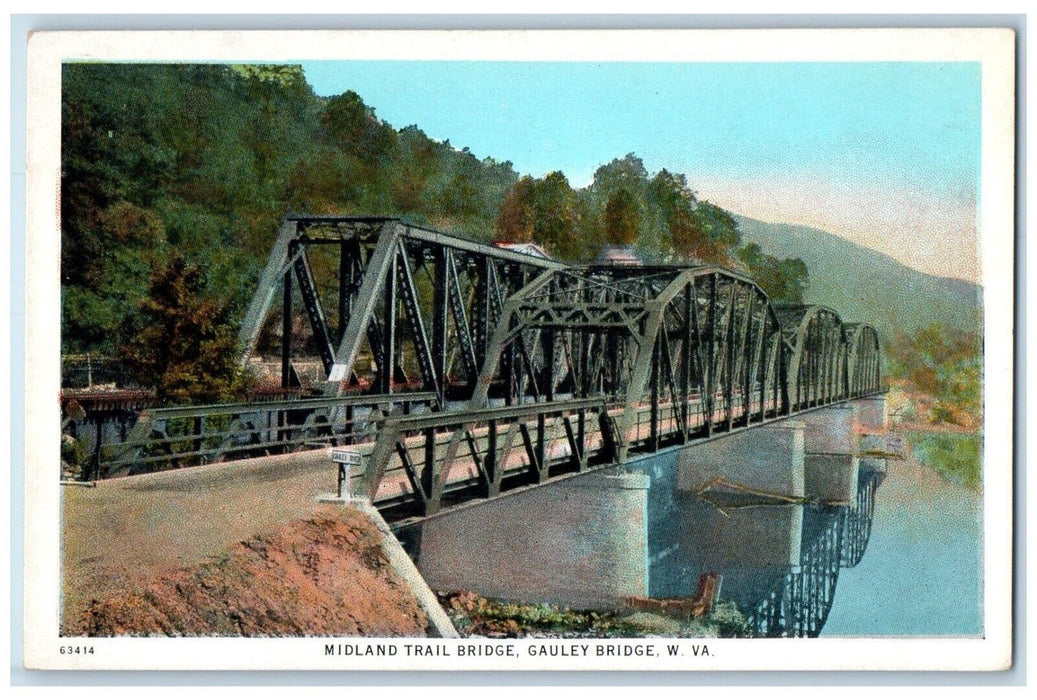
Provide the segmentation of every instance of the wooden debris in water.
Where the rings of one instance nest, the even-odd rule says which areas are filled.
[[[657,613],[669,616],[678,616],[688,618],[699,618],[711,613],[718,599],[722,577],[713,571],[701,575],[698,581],[696,593],[693,597],[664,599],[635,596],[624,597],[624,602],[631,608],[638,610]]]

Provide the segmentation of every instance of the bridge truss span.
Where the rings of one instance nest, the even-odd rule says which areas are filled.
[[[395,470],[417,511],[437,511],[453,470],[443,459],[482,464],[470,478],[483,480],[482,492],[492,494],[528,479],[537,482],[574,468],[623,462],[630,454],[651,452],[881,391],[879,337],[869,325],[844,323],[834,310],[818,306],[777,307],[751,278],[731,270],[711,265],[567,265],[555,260],[446,234],[395,218],[294,215],[284,218],[240,330],[241,362],[248,365],[260,347],[279,346],[281,390],[310,400],[305,410],[292,402],[263,409],[279,419],[262,446],[272,452],[357,441],[348,406],[334,401],[352,395],[386,409],[373,415],[400,432],[378,431],[369,487]],[[203,406],[169,424],[186,435],[155,435],[152,424],[139,420],[130,437],[140,444],[135,454],[162,452],[168,464],[193,464],[232,458],[239,435],[199,447],[198,439],[237,421],[236,414],[213,419]],[[428,416],[400,417],[413,395],[432,396]],[[321,432],[296,445],[297,432],[285,428],[320,419]],[[303,377],[299,367],[314,357],[318,376]],[[498,454],[474,439],[477,434],[492,442],[495,450],[513,449],[515,455]],[[494,471],[498,464],[526,476],[512,478]],[[424,434],[429,447],[418,453],[409,448]],[[131,454],[118,467],[136,468]],[[115,444],[103,454],[126,453]],[[414,420],[433,421],[412,430]],[[492,417],[501,408],[518,412]]]
[[[776,306],[750,277],[716,266],[569,266],[416,228],[396,220],[364,221],[319,219],[313,225],[338,227],[332,238],[353,245],[355,262],[340,262],[340,268],[356,270],[351,286],[339,289],[349,308],[340,318],[340,343],[327,365],[329,384],[340,387],[362,373],[356,358],[369,354],[372,392],[390,396],[398,382],[440,397],[439,410],[422,416],[387,416],[368,455],[368,470],[359,488],[374,500],[412,515],[431,515],[466,498],[483,498],[583,469],[622,462],[634,454],[652,452],[880,391],[879,352],[875,330],[861,324],[846,325],[834,310],[818,306]],[[298,218],[294,236],[307,229],[310,219]]]
[[[765,293],[750,279],[718,267],[634,267],[594,266],[545,272],[508,301],[488,349],[488,357],[469,407],[473,411],[487,405],[491,386],[499,380],[504,386],[504,402],[550,401],[563,394],[580,398],[598,395],[623,405],[616,418],[620,434],[627,437],[634,428],[641,409],[647,405],[651,412],[648,441],[654,450],[668,437],[683,443],[700,433],[708,436],[721,424],[728,429],[778,415],[786,404],[782,340],[779,322]],[[630,441],[621,439],[621,458]]]
[[[560,263],[449,235],[392,218],[297,215],[285,218],[239,333],[243,364],[254,354],[277,294],[280,290],[282,387],[298,386],[299,380],[294,367],[299,351],[292,318],[301,304],[309,327],[306,342],[320,360],[325,380],[324,393],[339,394],[351,387],[368,386],[371,393],[386,394],[415,388],[436,393],[442,406],[453,393],[468,397],[480,364],[485,360],[487,340],[494,330],[504,302],[543,270],[562,268]],[[324,311],[330,300],[336,310],[333,320]]]

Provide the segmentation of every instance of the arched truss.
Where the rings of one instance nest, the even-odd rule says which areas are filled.
[[[874,328],[863,324],[854,323],[846,325],[848,351],[847,366],[849,396],[856,397],[878,391],[881,383],[880,366],[880,352],[878,336]]]
[[[389,395],[403,386],[436,392],[441,406],[452,392],[468,398],[485,355],[486,343],[494,329],[504,302],[540,272],[564,267],[560,263],[445,234],[392,218],[293,215],[285,218],[239,333],[243,363],[253,354],[278,290],[281,294],[281,338],[282,386],[298,385],[293,363],[293,310],[301,305],[309,323],[309,352],[320,357],[330,393],[340,393],[347,383],[359,384],[358,358],[370,359],[369,393]],[[332,316],[324,312],[330,301],[338,312]]]
[[[847,378],[847,335],[841,320],[835,311],[821,306],[795,306],[778,309],[778,313],[790,353],[788,367],[788,392],[791,410],[799,410],[829,403],[848,397]]]
[[[487,359],[469,409],[486,406],[492,384],[503,381],[505,403],[550,400],[563,393],[577,399],[597,395],[622,404],[624,410],[614,418],[620,448],[639,442],[657,447],[665,434],[679,442],[780,414],[786,403],[781,326],[765,293],[750,279],[718,267],[634,267],[596,266],[544,272],[509,300],[487,349]],[[646,428],[641,430],[641,415],[647,411]]]

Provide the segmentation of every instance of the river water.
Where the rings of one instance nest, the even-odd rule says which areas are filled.
[[[969,637],[982,635],[982,531],[980,494],[945,479],[910,456],[906,460],[862,461],[857,500],[851,507],[748,503],[721,503],[678,491],[666,482],[674,473],[672,455],[657,455],[639,464],[652,479],[649,508],[650,596],[667,598],[694,595],[700,576],[715,572],[722,577],[720,600],[734,603],[750,619],[753,636],[936,636]]]
[[[861,561],[855,567],[841,569],[834,601],[821,636],[981,636],[983,631],[982,600],[982,495],[947,481],[915,460],[889,461],[887,477],[877,492],[871,536]]]

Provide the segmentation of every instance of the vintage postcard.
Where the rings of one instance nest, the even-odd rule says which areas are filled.
[[[43,32],[29,37],[24,659],[27,669],[537,670],[1003,670],[1011,667],[1015,34],[1009,29],[550,31]]]

